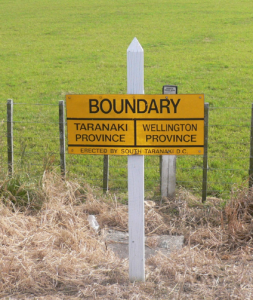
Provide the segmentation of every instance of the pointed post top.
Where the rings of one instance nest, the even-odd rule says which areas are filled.
[[[143,48],[142,47],[137,38],[135,37],[132,41],[127,50],[127,52],[144,52]]]
[[[130,94],[144,94],[144,51],[137,38],[134,38],[127,50],[127,93]]]

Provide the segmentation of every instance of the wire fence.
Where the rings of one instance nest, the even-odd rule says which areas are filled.
[[[244,183],[249,179],[250,146],[251,132],[251,107],[244,108],[216,107],[210,106],[209,111],[208,169],[207,195],[217,197],[228,198],[232,190]],[[55,170],[60,172],[60,165],[59,116],[59,109],[58,102],[46,104],[14,103],[13,125],[14,159],[14,174],[28,180],[39,180],[45,170]],[[66,164],[67,176],[71,178],[82,178],[93,186],[102,188],[103,184],[103,155],[77,155],[67,154],[66,148]],[[177,187],[182,187],[196,194],[201,194],[203,170],[203,156],[189,156],[177,156],[177,170],[176,177]],[[127,156],[109,156],[109,190],[117,193],[127,193]],[[146,198],[160,197],[160,169],[159,156],[145,156],[145,188]],[[7,137],[7,116],[6,101],[0,101],[0,159],[1,177],[4,178],[8,172]]]

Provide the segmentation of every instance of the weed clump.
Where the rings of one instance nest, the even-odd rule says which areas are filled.
[[[239,191],[239,193],[235,194],[227,204],[225,208],[225,216],[227,220],[227,232],[228,236],[227,243],[227,247],[232,250],[248,246],[252,246],[253,242],[253,189],[248,189],[245,188]]]

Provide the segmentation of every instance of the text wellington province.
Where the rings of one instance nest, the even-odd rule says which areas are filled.
[[[172,95],[66,95],[68,139],[68,152],[74,154],[126,155],[177,155],[198,154],[203,155],[204,147],[204,95],[182,95],[178,94]]]

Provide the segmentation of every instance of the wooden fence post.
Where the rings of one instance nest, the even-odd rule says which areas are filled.
[[[13,147],[13,101],[12,99],[8,99],[7,102],[7,142],[8,160],[8,173],[9,177],[12,177],[14,172],[14,166]]]
[[[208,128],[209,110],[209,103],[205,103],[204,106],[204,146],[203,165],[203,173],[202,192],[202,202],[204,202],[206,201],[207,193],[207,181],[208,163]]]
[[[167,198],[172,199],[175,197],[176,183],[176,155],[161,155],[160,158],[160,183],[161,199],[161,203],[164,198]],[[163,89],[163,94],[177,94],[177,86],[164,86]]]
[[[60,99],[59,104],[59,126],[60,144],[60,162],[61,174],[64,178],[66,174],[66,166],[65,147],[65,119],[64,115],[65,109],[64,101]]]
[[[108,192],[108,188],[109,174],[109,155],[104,155],[103,168],[103,191],[104,193]]]
[[[144,155],[133,155],[128,157],[128,192],[129,232],[129,277],[130,281],[145,281],[145,235],[144,212]],[[127,94],[144,94],[144,51],[137,39],[135,37],[127,49]]]
[[[249,175],[249,187],[250,189],[253,185],[253,105],[252,103],[251,112],[251,126],[250,143],[250,158]]]

